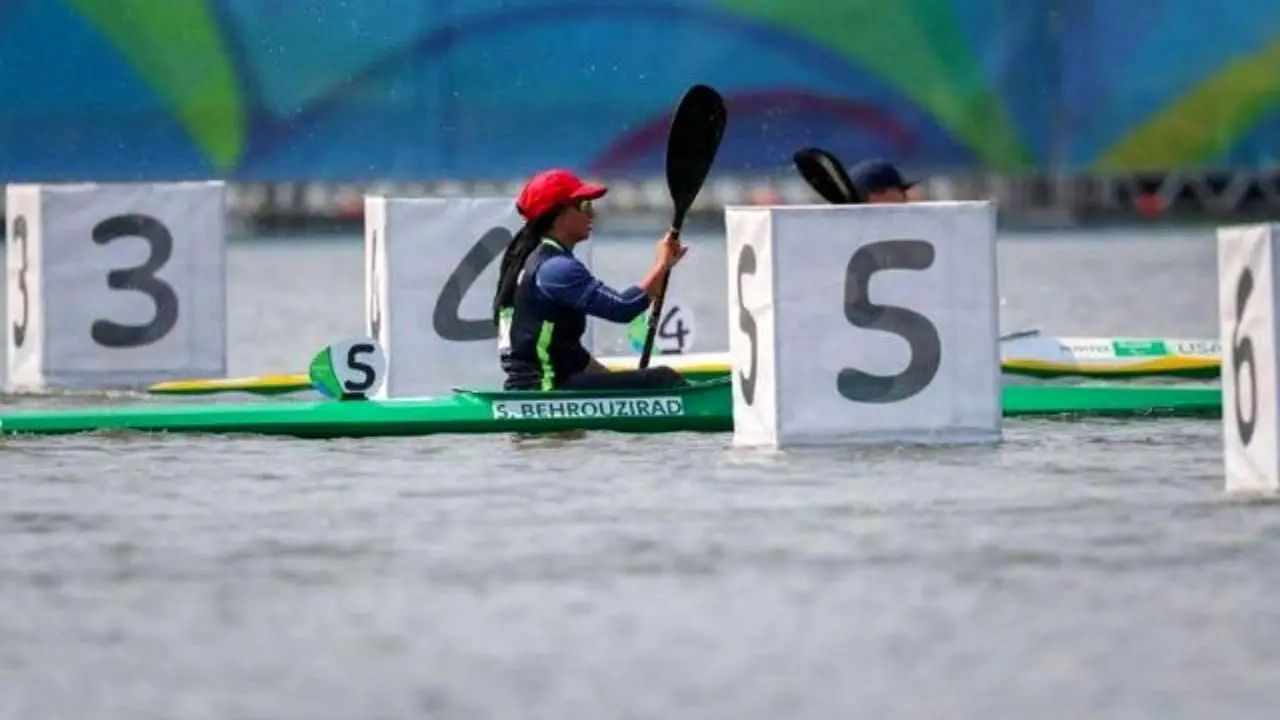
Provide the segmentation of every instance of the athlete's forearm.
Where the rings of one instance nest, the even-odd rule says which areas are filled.
[[[664,278],[667,270],[666,266],[659,262],[655,264],[637,286],[648,298],[655,300],[661,292],[664,284]]]
[[[585,299],[582,308],[587,314],[617,323],[626,323],[643,313],[650,305],[650,296],[640,287],[634,286],[620,292],[616,291],[601,283],[594,288]]]

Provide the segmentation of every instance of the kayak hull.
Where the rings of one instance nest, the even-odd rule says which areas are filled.
[[[192,396],[211,395],[238,392],[270,397],[286,395],[313,390],[308,374],[281,374],[219,379],[196,379],[161,382],[146,389],[151,395]],[[728,377],[730,364],[726,353],[698,355],[655,357],[652,364],[670,366],[680,371],[683,376],[692,381],[702,382]],[[602,363],[612,370],[631,369],[636,366],[636,358],[603,358]]]
[[[1060,338],[1032,336],[1002,342],[1002,374],[1006,383],[1059,379],[1130,380],[1154,379],[1211,380],[1220,376],[1220,358],[1214,341],[1128,340],[1109,338]],[[219,379],[199,379],[165,382],[148,387],[147,392],[155,395],[194,396],[228,393],[245,393],[263,396],[277,396],[310,391],[312,387],[306,373]],[[654,364],[671,366],[692,380],[708,380],[727,376],[731,367],[730,355],[722,352],[654,357]],[[601,362],[613,370],[635,368],[637,357],[605,357]]]
[[[90,409],[31,411],[0,415],[0,434],[52,435],[91,432],[131,431],[144,432],[281,435],[301,438],[388,437],[489,433],[553,433],[571,431],[608,431],[628,433],[730,432],[733,428],[731,383],[723,377],[678,390],[614,392],[492,392],[459,389],[452,395],[434,398],[381,401],[264,402],[235,404],[153,406],[147,404]],[[1004,417],[1187,417],[1220,418],[1221,390],[1216,387],[1146,387],[1103,385],[1054,386],[1042,385],[1016,385],[1003,388]]]

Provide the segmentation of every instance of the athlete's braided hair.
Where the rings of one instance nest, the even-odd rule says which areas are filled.
[[[495,325],[498,324],[501,310],[513,306],[518,276],[529,256],[538,245],[542,237],[548,233],[559,212],[559,208],[526,222],[516,234],[504,253],[500,267],[500,275],[493,303],[493,314]]]

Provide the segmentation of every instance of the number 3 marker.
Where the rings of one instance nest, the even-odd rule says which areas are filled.
[[[184,377],[220,377],[226,374],[225,183],[216,181],[144,184],[10,184],[5,192],[13,241],[7,254],[9,313],[8,389],[21,392],[76,389],[134,389]]]

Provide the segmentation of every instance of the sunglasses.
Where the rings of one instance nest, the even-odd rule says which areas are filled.
[[[592,200],[588,199],[581,199],[573,202],[572,207],[581,212],[590,215],[594,214],[594,208]]]

